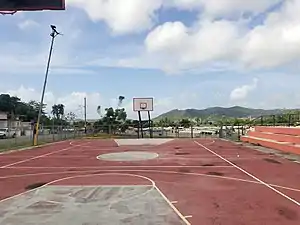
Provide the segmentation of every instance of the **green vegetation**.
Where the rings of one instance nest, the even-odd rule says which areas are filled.
[[[27,122],[29,122],[37,118],[37,117],[39,110],[39,103],[35,101],[31,101],[27,103],[26,102],[22,102],[21,99],[15,96],[11,96],[7,94],[1,94],[0,97],[0,111],[3,112],[7,113],[8,117],[8,119],[13,120],[17,118],[17,117],[21,120]],[[42,123],[49,123],[49,119],[46,115],[44,110],[46,106],[47,105],[43,105],[42,115],[41,119]]]
[[[33,101],[26,102],[22,102],[21,99],[15,96],[11,96],[8,94],[0,94],[0,111],[8,114],[8,120],[12,121],[18,118],[24,122],[31,122],[36,121],[37,117],[38,117],[39,107],[40,106],[39,102]],[[51,118],[46,114],[45,109],[47,105],[43,103],[42,110],[41,122],[44,126],[63,125],[67,125],[69,121],[74,121],[76,116],[74,113],[68,113],[66,117],[64,117],[65,112],[63,104],[53,105],[52,108],[52,112],[53,118]],[[76,125],[83,125],[81,121],[81,123]]]
[[[227,108],[215,107],[202,110],[191,109],[183,110],[173,110],[169,112],[163,114],[159,116],[154,119],[156,125],[164,127],[172,126],[176,126],[187,127],[193,125],[193,126],[208,125],[243,125],[252,123],[261,125],[284,124],[289,124],[293,125],[300,121],[300,110],[294,110],[278,109],[272,110],[254,109],[235,106],[236,107]]]
[[[201,110],[193,109],[180,110],[176,109],[158,116],[155,120],[158,121],[163,118],[167,118],[171,120],[179,120],[185,118],[199,118],[206,119],[210,120],[219,119],[223,117],[230,118],[239,118],[254,117],[258,117],[264,115],[271,115],[276,114],[274,115],[285,113],[291,111],[291,110],[276,109],[272,110],[254,109],[236,106],[234,107],[227,108],[217,107],[209,108]]]
[[[94,123],[94,128],[96,132],[113,133],[115,133],[114,132],[116,128],[121,129],[122,132],[124,132],[132,122],[131,120],[127,120],[127,114],[124,108],[120,109],[114,109],[111,107],[105,109],[105,114],[101,119]]]

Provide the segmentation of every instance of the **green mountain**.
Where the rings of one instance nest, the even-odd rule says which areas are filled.
[[[155,118],[156,121],[162,119],[167,118],[171,120],[179,120],[183,118],[194,118],[198,117],[203,118],[211,118],[209,119],[219,118],[223,116],[227,117],[236,118],[254,117],[258,117],[262,115],[274,115],[292,111],[293,110],[279,109],[270,110],[258,109],[247,108],[236,106],[228,108],[218,107],[214,107],[201,110],[193,109],[180,110],[176,109],[163,114]]]

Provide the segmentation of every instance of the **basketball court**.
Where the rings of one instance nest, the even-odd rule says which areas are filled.
[[[107,140],[94,140],[83,140],[67,141],[35,149],[8,153],[0,155],[0,224],[6,225],[31,224],[49,224],[66,225],[70,220],[74,224],[131,224],[135,225],[146,224],[205,224],[209,225],[220,224],[230,225],[237,224],[247,224],[297,225],[299,220],[300,195],[299,164],[280,157],[259,152],[250,148],[217,139],[187,139]]]
[[[153,98],[133,98],[133,108],[139,119],[139,133],[143,139],[102,139],[65,141],[32,149],[0,154],[0,225],[64,225],[68,224],[81,225],[126,225],[184,225],[197,224],[214,225],[218,224],[227,225],[256,225],[260,224],[285,225],[298,225],[300,220],[300,175],[299,164],[277,156],[260,152],[250,148],[219,139],[144,139],[141,124],[142,112],[146,112],[149,120],[149,130],[151,130],[151,120],[150,113],[153,109]],[[19,10],[64,10],[64,1],[56,1],[52,4],[36,5],[2,5],[1,10],[13,13]]]

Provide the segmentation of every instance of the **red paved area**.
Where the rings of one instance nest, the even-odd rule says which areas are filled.
[[[126,146],[118,147],[113,140],[84,140],[60,143],[40,148],[0,155],[0,200],[26,191],[26,187],[35,183],[57,185],[151,185],[155,184],[184,216],[186,216],[190,224],[221,225],[239,225],[243,224],[252,225],[264,224],[269,225],[295,225],[300,223],[300,165],[278,157],[265,154],[243,146],[239,146],[227,141],[205,139],[182,139],[173,141],[157,146]],[[111,162],[99,160],[95,157],[101,154],[125,151],[146,151],[158,153],[159,157],[153,160],[133,162]],[[259,181],[248,175],[250,174],[259,180]],[[233,165],[225,161],[230,160]]]

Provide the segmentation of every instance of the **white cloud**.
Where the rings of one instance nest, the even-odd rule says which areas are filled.
[[[254,13],[255,14],[262,12],[269,8],[271,6],[281,1],[279,0],[208,0],[170,0],[176,7],[186,9],[202,9],[204,14],[210,16],[218,17],[219,16],[232,16],[232,14]]]
[[[258,81],[259,80],[255,78],[252,84],[244,85],[240,87],[235,88],[231,93],[230,96],[230,100],[233,101],[238,101],[245,100],[251,92],[255,90],[257,87]]]
[[[66,113],[70,112],[74,112],[79,118],[83,118],[83,113],[84,97],[88,98],[87,99],[87,118],[98,118],[96,110],[98,105],[106,104],[99,93],[74,92],[63,95],[58,95],[48,90],[45,94],[44,103],[47,104],[46,112],[51,115],[52,105],[57,104],[64,104]],[[7,93],[11,95],[19,97],[22,101],[27,102],[34,100],[39,102],[40,100],[41,93],[37,90],[33,88],[21,86],[17,89],[13,90],[0,90],[0,93]]]
[[[67,35],[57,39],[51,65],[51,73],[93,73],[81,68],[89,65],[138,68],[159,69],[169,73],[196,71],[216,63],[220,63],[229,67],[252,69],[253,68],[272,68],[288,64],[300,58],[300,29],[298,25],[300,21],[300,0],[286,0],[281,8],[274,12],[267,14],[267,18],[262,24],[250,29],[244,21],[227,20],[227,16],[237,13],[247,12],[260,13],[278,2],[277,0],[212,0],[208,1],[200,0],[171,0],[167,1],[155,0],[68,0],[68,4],[85,10],[91,19],[105,21],[114,32],[120,34],[150,29],[155,23],[155,11],[162,6],[183,9],[194,8],[200,15],[210,15],[209,17],[201,16],[189,27],[185,25],[181,21],[167,22],[156,27],[147,34],[144,46],[139,46],[139,50],[124,54],[120,52],[107,53],[100,61],[91,57],[90,49],[84,50],[80,54],[81,59],[74,50],[78,41],[83,40],[79,38],[83,32],[73,18],[59,25]],[[44,71],[48,53],[48,46],[43,43],[49,37],[45,34],[45,40],[33,44],[15,43],[5,43],[0,54],[0,73],[40,73]],[[23,18],[19,26],[24,28],[34,21]],[[215,20],[219,15],[223,20]]]
[[[229,60],[233,54],[234,55],[238,48],[239,40],[238,41],[239,33],[237,27],[233,22],[222,20],[224,21],[217,21],[213,22],[209,21],[201,21],[197,30],[186,27],[182,22],[169,22],[157,27],[149,33],[145,41],[145,45],[148,53],[153,54],[161,59],[161,61],[165,63],[163,67],[171,68],[177,67],[180,69],[188,68],[215,60],[222,60],[220,59]]]
[[[100,93],[96,92],[86,93],[88,92],[73,92],[59,95],[54,93],[50,90],[45,93],[44,103],[47,104],[46,112],[51,115],[52,105],[57,104],[64,104],[66,113],[70,112],[74,112],[78,118],[83,118],[84,114],[83,104],[85,96],[87,99],[87,119],[96,119],[100,117],[97,111],[97,107],[101,105],[101,110],[102,116],[105,112],[105,108],[110,107],[117,108],[118,104],[118,98],[107,98],[103,97]],[[161,114],[176,108],[192,108],[194,103],[199,101],[197,93],[191,93],[184,92],[178,96],[172,97],[158,97],[154,98],[154,110],[155,111],[151,112],[152,117],[155,117]],[[19,88],[10,90],[0,89],[0,93],[7,93],[14,96],[20,97],[22,101],[27,102],[34,100],[39,102],[41,93],[37,90],[30,87],[26,87],[22,85]],[[129,118],[133,119],[137,119],[137,113],[133,111],[132,104],[132,97],[128,96],[125,100],[121,106],[125,108]],[[143,119],[147,119],[148,117],[146,113],[142,114]]]
[[[300,13],[299,15],[300,7],[300,0],[288,0],[279,11],[269,14],[263,25],[256,27],[248,33],[244,39],[242,62],[251,67],[268,68],[279,66],[298,60],[300,56]]]
[[[29,20],[25,20],[18,24],[18,27],[22,30],[30,29],[31,28],[40,26],[39,25],[39,23],[33,20],[27,19]]]
[[[179,9],[198,10],[203,14],[212,18],[220,16],[230,16],[233,14],[242,14],[248,12],[256,14],[264,11],[273,5],[279,2],[281,0],[200,0],[125,0],[67,0],[68,5],[83,9],[88,15],[91,20],[96,21],[104,21],[111,28],[113,32],[122,34],[125,33],[137,32],[151,28],[155,22],[155,14],[156,10],[163,6],[166,7],[174,7]]]
[[[102,20],[106,22],[113,32],[118,33],[138,32],[146,29],[151,28],[154,23],[155,18],[154,11],[161,7],[162,0],[101,0],[69,0],[68,3],[69,5],[84,9],[88,15],[93,21],[97,21]]]
[[[279,10],[267,14],[266,19],[262,24],[250,29],[244,21],[218,20],[200,17],[198,22],[189,27],[185,26],[182,22],[178,21],[174,22],[167,22],[154,28],[145,39],[146,54],[150,55],[158,61],[157,67],[165,71],[174,71],[192,69],[201,67],[210,63],[220,62],[229,64],[233,67],[250,69],[263,68],[271,69],[292,63],[299,59],[300,55],[300,13],[300,0],[287,0]],[[259,1],[247,1],[240,10],[260,11],[270,5],[270,1],[262,1],[261,5],[258,4]],[[227,3],[232,10],[236,10],[242,1],[221,1],[220,5]],[[186,4],[200,4],[200,1],[181,1]],[[206,1],[207,7],[215,5],[217,1]],[[239,4],[235,6],[231,5],[235,2]],[[148,56],[142,59],[151,58]]]

